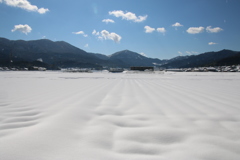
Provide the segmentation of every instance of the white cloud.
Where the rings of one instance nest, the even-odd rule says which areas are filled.
[[[156,28],[152,28],[149,26],[145,26],[144,29],[145,29],[145,33],[151,33],[156,30],[154,29]]]
[[[151,33],[156,30],[156,31],[164,34],[166,31],[166,29],[164,27],[155,29],[156,28],[153,28],[149,26],[145,26],[144,29],[145,29],[145,33]]]
[[[178,53],[181,57],[183,54],[183,53],[179,51],[178,52]]]
[[[185,53],[189,54],[187,55],[198,54],[198,52],[194,51],[185,51]],[[178,54],[181,56],[183,56],[184,53],[179,51],[178,50]]]
[[[209,42],[208,45],[214,45],[218,43],[213,42]]]
[[[87,44],[85,44],[84,47],[87,48],[90,46]]]
[[[192,54],[197,54],[199,53],[195,51],[191,51]]]
[[[143,16],[137,16],[133,13],[132,12],[128,12],[124,13],[123,11],[119,10],[114,10],[116,11],[111,11],[110,10],[109,15],[114,15],[116,17],[122,17],[122,19],[130,20],[134,22],[141,22],[147,19],[147,15]]]
[[[183,25],[178,22],[177,22],[171,26],[175,27],[182,27]]]
[[[207,32],[212,33],[217,33],[221,31],[223,31],[223,29],[219,27],[211,28],[213,27],[209,26],[206,28]]]
[[[103,19],[102,22],[104,22],[108,24],[109,23],[115,23],[114,20],[110,19]]]
[[[100,36],[96,37],[100,40],[104,40],[104,38]]]
[[[103,39],[108,40],[106,39],[112,40],[117,43],[120,42],[121,38],[121,36],[113,32],[111,32],[111,33],[106,30],[102,30],[101,33],[101,37],[100,35],[99,39]]]
[[[26,25],[18,24],[20,25],[16,25],[15,24],[14,29],[11,30],[12,32],[19,31],[27,35],[29,33],[33,30],[32,29],[29,25],[25,24]]]
[[[43,14],[49,11],[49,9],[45,8],[39,8],[35,5],[33,5],[29,2],[27,1],[29,0],[0,0],[0,3],[2,3],[2,2],[9,6],[16,7],[29,11],[38,12],[38,13]]]
[[[92,34],[96,36],[98,36],[96,37],[100,40],[112,40],[117,43],[119,43],[122,37],[119,35],[113,32],[111,32],[111,33],[106,30],[102,30],[101,32],[97,32],[96,30],[93,30]]]
[[[148,56],[144,53],[143,52],[139,53],[139,54],[145,57],[146,57]]]
[[[92,34],[95,35],[100,35],[98,34],[100,33],[95,30],[93,30]]]
[[[39,11],[38,12],[41,14],[43,14],[49,11],[49,9],[41,8],[37,10]]]
[[[84,34],[84,31],[80,31],[78,32],[71,32],[74,34]]]
[[[157,31],[161,33],[165,33],[166,31],[167,30],[163,27],[161,28],[157,28]]]
[[[204,27],[200,26],[201,27],[191,27],[186,30],[189,34],[196,34],[204,32]]]
[[[88,35],[83,32],[85,31],[80,31],[76,32],[71,32],[74,34],[78,34],[76,35],[80,34],[84,36],[84,37],[88,37]]]

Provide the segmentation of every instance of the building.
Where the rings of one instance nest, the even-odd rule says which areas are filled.
[[[146,71],[146,70],[150,71],[154,71],[154,67],[130,67],[130,70],[141,71]]]

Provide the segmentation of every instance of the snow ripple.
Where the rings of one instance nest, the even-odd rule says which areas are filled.
[[[177,73],[155,74],[129,74],[73,73],[51,72],[0,72],[0,159],[9,160],[21,159],[26,160],[50,160],[54,159],[63,160],[67,159],[106,160],[110,159],[119,160],[125,159],[138,160],[167,160],[171,159],[184,160],[188,159],[199,160],[240,160],[240,94],[239,73]]]

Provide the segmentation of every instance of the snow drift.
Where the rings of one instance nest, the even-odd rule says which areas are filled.
[[[125,159],[138,160],[184,160],[188,159],[197,160],[240,160],[240,154],[240,82],[240,75],[236,73],[177,73],[155,74],[119,74],[44,72],[0,72],[0,160],[67,160],[77,160],[81,159],[90,160],[121,160]]]

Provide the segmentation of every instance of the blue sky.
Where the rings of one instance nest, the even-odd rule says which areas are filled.
[[[152,58],[167,59],[182,55],[200,54],[200,53],[225,49],[240,51],[240,0],[123,0],[119,1],[115,0],[70,0],[66,1],[58,0],[0,0],[0,37],[7,38],[13,40],[23,39],[24,40],[49,39],[53,41],[65,41],[88,52],[100,53],[108,55],[118,51],[128,49],[145,55]]]

